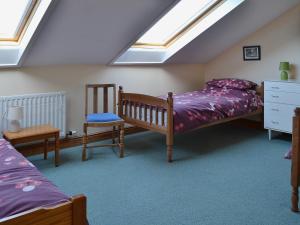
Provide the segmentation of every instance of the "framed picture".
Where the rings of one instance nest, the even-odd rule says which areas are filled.
[[[255,60],[261,60],[261,47],[259,46],[244,46],[243,49],[243,55],[244,61]]]

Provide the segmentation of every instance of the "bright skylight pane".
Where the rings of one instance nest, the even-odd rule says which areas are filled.
[[[220,0],[182,0],[176,5],[151,28],[137,41],[137,44],[147,44],[164,45],[171,39],[184,29],[194,20],[206,11],[210,7]]]
[[[14,39],[17,37],[19,30],[20,29],[22,25],[33,0],[0,0],[0,39]]]

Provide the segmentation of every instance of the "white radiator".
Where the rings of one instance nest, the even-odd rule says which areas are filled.
[[[45,124],[50,124],[55,127],[61,129],[61,136],[64,136],[66,133],[66,99],[65,92],[56,92],[54,93],[31,94],[16,96],[0,96],[0,135],[3,131],[8,129],[8,122],[6,118],[7,114],[7,111],[10,106],[24,106],[24,119],[20,122],[22,122],[22,128]]]

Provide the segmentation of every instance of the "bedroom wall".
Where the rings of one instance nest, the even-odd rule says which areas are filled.
[[[169,91],[180,92],[197,89],[203,86],[204,80],[204,71],[202,65],[175,65],[139,67],[116,67],[85,65],[68,65],[64,66],[28,67],[17,69],[10,69],[0,70],[0,96],[7,95],[14,95],[30,93],[40,93],[58,91],[66,91],[67,95],[67,130],[76,130],[82,133],[82,125],[84,117],[84,85],[87,83],[116,83],[123,86],[126,91],[138,92],[153,95],[155,96],[165,94]]]
[[[206,64],[205,69],[205,81],[209,80],[213,78],[219,78],[230,77],[243,78],[258,82],[271,79],[279,79],[279,75],[280,73],[278,69],[280,61],[288,61],[292,63],[291,78],[300,80],[300,4],[298,6],[292,9],[248,37],[241,41]],[[261,45],[262,51],[262,61],[243,61],[243,56],[242,47],[248,45]]]

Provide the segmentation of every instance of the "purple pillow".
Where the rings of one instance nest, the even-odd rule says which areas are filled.
[[[227,79],[214,79],[205,83],[209,86],[213,86],[221,88],[225,88],[224,87],[231,89],[237,89],[241,90],[252,89],[256,89],[254,88],[258,85],[255,83],[247,80],[239,79],[225,78]]]

